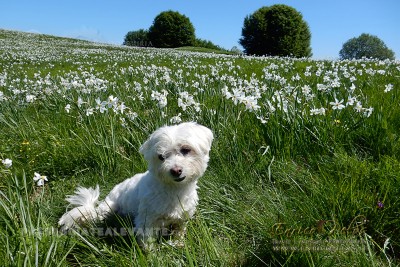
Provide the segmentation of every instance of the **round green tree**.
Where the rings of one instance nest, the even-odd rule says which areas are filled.
[[[308,25],[303,19],[302,15],[295,9],[286,5],[279,4],[268,7],[262,7],[250,15],[245,18],[242,30],[242,38],[238,41],[243,47],[246,54],[257,55],[281,56],[302,57],[308,57],[312,56],[310,43],[311,39],[311,34]]]
[[[170,48],[180,47],[185,46],[191,46],[195,44],[195,30],[193,26],[188,17],[183,15],[178,12],[170,11],[165,11],[156,16],[151,27],[149,29],[149,39],[155,47]]]
[[[395,56],[394,52],[387,47],[383,41],[376,36],[372,35],[363,33],[358,37],[352,38],[343,44],[343,46],[339,53],[340,59],[360,59],[364,57],[369,58],[374,58],[383,60],[384,59],[390,59],[394,60]]]
[[[149,40],[148,35],[148,31],[143,29],[142,29],[135,31],[131,31],[127,33],[124,40],[123,45],[132,46],[146,47],[150,47],[153,45],[152,44]]]

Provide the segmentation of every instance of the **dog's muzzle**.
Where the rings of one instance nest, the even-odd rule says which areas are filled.
[[[186,177],[186,176],[181,177],[182,173],[182,168],[176,167],[172,168],[170,170],[171,175],[174,177],[174,181],[179,182],[183,181]]]
[[[184,177],[174,178],[175,183],[176,182],[180,182],[183,181],[186,177],[185,175]]]

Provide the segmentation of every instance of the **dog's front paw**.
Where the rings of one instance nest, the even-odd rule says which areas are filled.
[[[178,239],[174,240],[170,240],[166,241],[166,244],[173,247],[178,248],[183,248],[185,245],[185,243],[183,239]]]
[[[137,243],[142,250],[146,252],[152,251],[155,249],[155,245],[157,241],[153,236],[149,236],[137,234],[136,239]]]

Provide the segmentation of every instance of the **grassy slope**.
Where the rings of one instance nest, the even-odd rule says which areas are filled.
[[[255,59],[180,52],[169,50],[119,48],[45,36],[1,31],[0,88],[6,98],[0,103],[0,159],[11,158],[14,164],[11,169],[0,168],[0,212],[1,256],[9,266],[36,263],[52,265],[85,264],[108,266],[137,264],[170,266],[183,265],[258,265],[262,263],[273,265],[357,266],[395,264],[400,247],[399,214],[399,139],[399,64],[392,62],[321,62],[285,59]],[[151,253],[143,255],[129,238],[107,238],[90,235],[82,237],[48,233],[65,210],[64,196],[72,193],[77,185],[92,186],[99,182],[103,197],[113,185],[134,173],[144,171],[147,165],[137,151],[150,132],[167,122],[179,112],[183,120],[195,120],[210,127],[215,135],[209,169],[200,182],[200,201],[196,217],[190,224],[185,249],[176,249],[161,245]],[[222,94],[225,85],[232,91],[239,86],[240,80],[256,80],[268,87],[259,102],[271,100],[275,92],[287,86],[278,79],[266,79],[265,67],[284,78],[299,92],[285,95],[289,112],[267,112],[267,104],[260,109],[269,122],[262,124],[255,113],[246,110],[243,104],[236,105]],[[374,110],[369,118],[355,112],[349,106],[342,111],[327,109],[325,116],[309,116],[312,105],[329,107],[334,98],[347,99],[350,83],[343,69],[354,70],[356,94],[365,107],[373,106]],[[138,116],[130,121],[128,111],[119,115],[111,110],[86,116],[87,109],[96,106],[95,99],[107,100],[110,95],[116,96]],[[328,83],[323,77],[338,71],[343,85],[333,92],[321,93],[315,89],[317,84]],[[189,91],[200,104],[201,112],[197,112],[191,107],[184,111],[175,103],[180,91]],[[168,91],[168,105],[160,110],[150,91],[162,92],[163,88]],[[300,91],[305,84],[312,87],[317,97],[308,106]],[[32,180],[34,171],[50,177],[44,188],[37,187]],[[313,73],[323,70],[323,76],[313,75],[297,80],[291,78],[305,72],[308,65]],[[386,69],[386,74],[367,74],[368,69]],[[383,93],[386,84],[394,84],[392,92]],[[282,244],[292,244],[294,249],[283,251]],[[37,99],[28,104],[26,97],[32,94]],[[78,107],[77,98],[81,97],[85,103]],[[69,114],[63,108],[68,104],[72,106]],[[234,86],[224,75],[237,81]],[[378,200],[384,204],[384,208],[377,208]],[[166,72],[174,82],[167,82]],[[322,251],[316,252],[314,247],[323,247]],[[390,245],[383,249],[386,240]],[[13,89],[23,91],[19,95]],[[312,229],[325,231],[314,233]]]
[[[221,54],[235,55],[233,54],[235,53],[231,52],[222,50],[206,48],[200,47],[188,46],[186,47],[180,47],[175,49],[178,50],[186,51],[199,52],[210,53]]]

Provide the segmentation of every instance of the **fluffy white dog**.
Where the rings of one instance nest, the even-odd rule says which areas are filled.
[[[182,238],[186,230],[186,221],[193,216],[198,201],[197,188],[197,181],[205,172],[209,158],[209,153],[213,138],[212,130],[193,122],[170,126],[165,126],[156,130],[139,149],[148,163],[148,169],[145,173],[137,174],[115,186],[103,201],[99,202],[99,185],[95,189],[78,187],[74,195],[67,196],[66,200],[75,208],[65,213],[59,220],[59,224],[63,230],[67,230],[87,221],[101,221],[113,213],[133,216],[135,231],[139,244],[146,246],[149,240],[157,236],[160,230],[170,229],[178,238]]]

